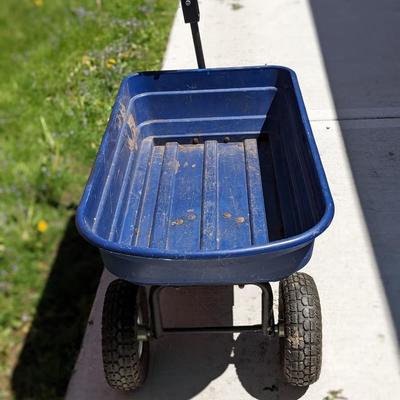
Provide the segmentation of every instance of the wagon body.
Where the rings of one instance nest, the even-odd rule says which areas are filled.
[[[255,283],[280,280],[303,267],[311,256],[314,240],[329,224],[333,216],[333,203],[294,72],[284,67],[265,66],[261,67],[172,71],[137,73],[126,78],[122,83],[93,169],[77,212],[77,226],[84,237],[100,249],[106,267],[117,276],[140,285],[185,285]]]

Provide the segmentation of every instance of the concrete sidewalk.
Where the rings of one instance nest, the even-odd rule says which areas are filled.
[[[344,42],[341,51],[330,57],[321,35],[325,33],[315,1],[295,0],[202,0],[201,5],[201,30],[207,67],[245,65],[278,64],[292,67],[297,73],[336,206],[336,214],[332,226],[317,240],[313,258],[304,270],[315,278],[320,293],[323,312],[324,353],[321,379],[307,390],[291,388],[281,381],[277,340],[266,341],[257,336],[246,334],[235,336],[179,336],[164,338],[154,342],[149,376],[145,387],[134,393],[119,393],[106,386],[102,370],[100,340],[101,309],[105,289],[112,278],[108,273],[104,273],[95,301],[81,352],[66,395],[68,400],[99,399],[117,400],[127,398],[149,400],[220,399],[321,400],[332,390],[342,390],[342,395],[349,400],[394,400],[400,393],[399,357],[397,340],[399,307],[400,257],[399,249],[400,203],[400,103],[399,99],[400,73],[391,68],[392,58],[382,59],[382,68],[374,70],[373,80],[368,74],[362,54]],[[200,289],[189,295],[186,290],[165,293],[164,302],[166,323],[217,322],[250,323],[258,320],[260,309],[258,288],[247,287],[243,290],[235,288]],[[178,9],[164,63],[164,69],[189,68],[196,66],[189,28]],[[336,14],[337,32],[326,35],[331,41],[339,37],[348,15]],[[394,51],[393,44],[382,32],[382,45],[376,42],[376,51]],[[334,71],[345,70],[346,63],[351,63],[350,76],[332,77]],[[366,0],[359,6],[373,14],[373,0]],[[393,10],[389,7],[385,12],[389,21]],[[348,93],[337,91],[343,86]],[[368,93],[374,93],[367,102]]]

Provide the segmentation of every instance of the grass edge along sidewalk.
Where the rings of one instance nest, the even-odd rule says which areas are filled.
[[[77,355],[99,275],[100,261],[96,252],[81,240],[74,227],[73,215],[101,139],[119,85],[123,76],[135,71],[160,68],[170,29],[177,5],[177,0],[23,0],[19,1],[5,0],[0,3],[0,291],[0,399],[54,399],[63,397]]]

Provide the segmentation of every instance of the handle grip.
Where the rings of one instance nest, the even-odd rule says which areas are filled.
[[[181,0],[182,10],[183,10],[184,18],[185,23],[197,23],[200,19],[200,13],[198,4],[198,0]]]

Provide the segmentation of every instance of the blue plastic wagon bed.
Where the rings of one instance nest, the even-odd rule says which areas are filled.
[[[79,208],[77,218],[79,230],[90,242],[99,247],[106,266],[115,275],[140,285],[182,285],[255,283],[279,280],[302,268],[311,256],[314,240],[329,224],[333,216],[333,204],[294,72],[284,67],[258,67],[137,73],[125,79],[122,84],[98,155]]]
[[[167,334],[234,333],[250,332],[280,338],[282,369],[287,383],[296,386],[308,386],[318,379],[322,363],[322,318],[318,291],[311,276],[298,271],[310,260],[315,238],[328,226],[333,216],[333,203],[304,106],[295,74],[287,68],[271,66],[206,70],[198,26],[199,12],[197,0],[181,0],[185,23],[190,23],[199,70],[148,72],[134,74],[123,81],[101,146],[77,213],[77,224],[81,234],[100,249],[105,266],[118,277],[106,289],[102,315],[102,361],[106,380],[111,387],[124,391],[136,389],[145,383],[149,362],[151,341]],[[222,285],[255,284],[261,289],[261,323],[253,325],[163,326],[161,291],[167,286]],[[277,321],[270,281],[279,281],[279,308]]]

